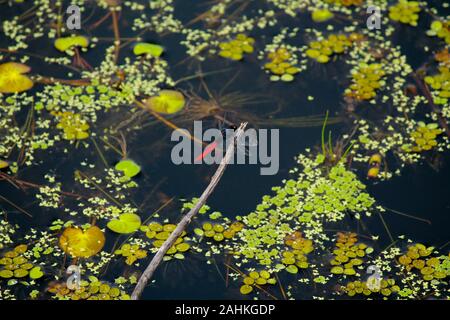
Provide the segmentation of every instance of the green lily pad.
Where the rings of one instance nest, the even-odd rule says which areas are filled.
[[[125,176],[131,178],[135,176],[140,173],[141,169],[139,165],[138,165],[133,161],[129,159],[124,159],[119,162],[115,165],[115,169],[119,171],[122,171]]]
[[[253,287],[249,285],[244,284],[244,285],[241,286],[240,290],[241,294],[246,295],[252,292],[253,291]]]
[[[1,270],[0,273],[0,277],[3,278],[9,278],[13,277],[14,273],[10,270],[8,270],[4,269],[6,270]]]
[[[298,273],[298,269],[297,266],[293,265],[290,265],[286,267],[286,271],[293,274],[297,274]]]
[[[139,42],[134,46],[133,51],[134,55],[139,55],[148,54],[154,57],[159,57],[164,52],[164,48],[162,46],[154,44],[149,43]]]
[[[54,45],[56,49],[62,52],[63,52],[74,47],[81,47],[86,48],[89,44],[89,39],[83,36],[71,36],[69,37],[65,37],[56,39]]]
[[[37,279],[41,278],[44,274],[41,269],[41,267],[37,266],[30,270],[29,275],[31,279]]]
[[[343,268],[339,266],[336,266],[332,268],[330,272],[334,274],[340,274],[344,273],[344,269]]]
[[[117,233],[123,234],[127,234],[132,233],[138,230],[141,225],[141,220],[139,216],[135,214],[131,213],[125,213],[120,215],[118,219],[110,220],[112,221],[108,222],[107,227],[111,230]]]
[[[334,17],[334,14],[330,11],[327,9],[317,9],[313,11],[311,15],[314,22],[323,22],[328,20]]]
[[[185,105],[185,99],[182,93],[175,90],[161,90],[157,96],[150,97],[150,98],[145,100],[144,102],[147,107],[153,111],[160,113],[169,114],[173,114],[183,109]]]

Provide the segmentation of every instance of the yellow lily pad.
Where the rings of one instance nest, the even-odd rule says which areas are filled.
[[[8,62],[0,65],[0,93],[13,93],[22,92],[31,89],[33,86],[33,81],[28,77],[23,74],[30,72],[31,68],[26,65],[19,63],[12,62]]]
[[[9,165],[10,164],[6,161],[0,160],[0,169],[3,169],[8,167]]]
[[[249,285],[245,284],[241,286],[240,291],[241,294],[246,295],[252,292],[253,291],[253,287]]]
[[[0,277],[3,278],[9,278],[13,277],[14,274],[13,271],[9,270],[1,270],[0,273]]]
[[[334,14],[330,11],[327,9],[317,9],[312,12],[312,20],[315,22],[324,22],[334,17]]]
[[[107,227],[111,230],[117,233],[123,234],[127,234],[132,233],[138,230],[141,225],[141,220],[139,216],[135,214],[131,213],[125,213],[120,215],[118,219],[110,220],[112,221],[108,222]]]
[[[81,36],[71,36],[69,37],[65,37],[56,39],[54,45],[56,49],[62,52],[66,52],[65,51],[74,47],[81,47],[85,48],[89,45],[89,41],[87,37]]]
[[[92,256],[100,252],[103,247],[105,243],[105,237],[103,232],[97,226],[93,226],[85,230],[75,227],[70,227],[65,229],[59,240],[59,244],[62,250],[73,257],[80,257],[87,258]]]
[[[150,109],[158,113],[171,114],[178,112],[184,108],[185,104],[185,99],[182,93],[175,90],[161,90],[157,96],[150,97],[144,101],[145,105]]]

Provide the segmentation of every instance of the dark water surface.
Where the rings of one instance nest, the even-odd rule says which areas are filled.
[[[331,116],[343,115],[342,104],[342,95],[346,86],[348,69],[343,63],[335,63],[331,66],[310,68],[290,84],[272,83],[262,71],[255,57],[237,63],[216,57],[202,63],[202,71],[231,69],[206,78],[209,91],[218,93],[229,80],[235,77],[226,92],[243,92],[257,96],[260,102],[255,105],[248,106],[248,111],[267,120],[266,113],[280,105],[282,110],[274,117],[281,118],[317,115],[324,115],[328,109]],[[360,177],[368,186],[368,191],[381,205],[431,221],[431,225],[393,213],[386,215],[385,219],[393,236],[405,235],[419,242],[441,246],[449,240],[450,213],[450,166],[447,155],[442,155],[443,163],[438,172],[425,163],[406,168],[400,177],[394,177],[391,181],[373,182]],[[170,130],[160,123],[143,129],[129,137],[129,156],[142,166],[142,172],[136,180],[139,184],[132,201],[138,204],[145,202],[144,210],[150,212],[160,206],[162,200],[173,197],[187,199],[200,196],[215,170],[215,166],[173,165],[170,159]],[[274,176],[260,176],[258,165],[237,165],[229,166],[214,193],[208,200],[208,205],[230,218],[251,212],[260,201],[262,196],[270,193],[270,189],[289,177],[289,170],[297,165],[294,157],[306,149],[320,146],[321,126],[310,128],[280,128],[280,171]],[[201,299],[242,298],[236,290],[228,290],[219,272],[224,273],[223,265],[205,264],[203,254],[192,254],[183,261],[175,261],[162,265],[157,272],[158,281],[145,291],[143,299],[176,299],[180,298]],[[95,158],[95,150],[82,148],[65,154],[59,150],[51,150],[44,156],[53,160],[44,161],[44,165],[20,169],[20,179],[43,183],[43,175],[49,171],[56,172],[67,191],[71,191],[70,184],[64,184],[65,179],[72,181],[74,169],[87,157]],[[21,225],[20,233],[27,233],[26,227],[47,227],[60,216],[57,211],[43,209],[37,205],[31,191],[25,193],[2,181],[0,185],[0,194],[33,213],[32,221],[2,202],[0,208],[10,213],[9,218]],[[174,80],[195,73],[194,65],[179,62],[187,57],[180,48],[178,36],[168,34],[165,38],[149,32],[143,36],[145,41],[161,43],[167,48],[166,60],[175,67],[171,69]],[[408,62],[415,68],[421,66],[428,58],[421,49],[426,44],[433,45],[430,39],[417,39],[415,32],[403,28],[395,37],[408,57]],[[176,5],[176,16],[185,22],[200,13],[208,1],[177,0]],[[385,228],[377,215],[365,221],[371,234],[381,235],[377,245],[381,250],[390,243]],[[295,19],[286,18],[281,24],[303,28],[312,26],[309,15]],[[47,66],[36,63],[31,65],[35,72],[62,77],[65,71],[57,67],[49,70]],[[180,89],[194,90],[207,99],[199,80],[194,79],[181,84]],[[0,8],[0,21],[23,10],[21,5],[10,7],[4,4]],[[55,55],[55,48],[37,42],[29,51],[35,51],[42,55]],[[349,129],[346,121],[328,126],[334,139]],[[97,55],[104,49],[100,46],[83,56],[93,65],[103,60]],[[106,24],[96,31],[96,36],[112,36],[111,27]],[[123,27],[122,37],[131,37],[135,35],[131,29]],[[111,166],[120,159],[109,154],[106,159]],[[177,216],[179,203],[171,207],[169,215]],[[109,271],[120,275],[124,270],[116,266]],[[148,200],[148,195],[155,187],[158,191]],[[272,37],[270,28],[262,36]],[[427,28],[428,22],[423,21],[419,28]],[[345,223],[350,226],[358,224],[351,220]],[[306,43],[306,39],[298,38],[299,44]],[[6,44],[0,36],[0,48]],[[216,122],[210,120],[211,126],[217,126]],[[313,102],[308,100],[308,96],[314,96]],[[251,6],[245,12],[251,15]],[[99,169],[102,163],[98,160]]]

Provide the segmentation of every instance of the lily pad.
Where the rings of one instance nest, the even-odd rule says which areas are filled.
[[[117,233],[123,234],[127,234],[132,233],[138,230],[141,225],[141,220],[139,216],[135,214],[131,213],[125,213],[120,215],[118,219],[110,220],[112,221],[108,222],[107,227],[111,230]]]
[[[150,55],[154,57],[160,57],[163,52],[164,52],[164,48],[162,46],[150,43],[149,43],[140,42],[135,45],[133,49],[133,53],[136,55],[141,55],[146,54]]]
[[[241,294],[246,295],[252,292],[253,291],[253,287],[249,285],[244,284],[244,285],[241,286],[240,290]]]
[[[312,12],[312,20],[315,22],[324,22],[334,17],[334,15],[332,12],[327,9],[317,9]]]
[[[29,275],[31,279],[37,279],[41,278],[44,274],[41,269],[41,267],[37,266],[30,270]]]
[[[119,162],[115,165],[115,169],[119,171],[122,171],[125,176],[131,178],[135,176],[140,173],[141,169],[139,165],[138,165],[132,160],[128,159],[124,159]]]
[[[286,267],[286,271],[293,274],[297,274],[298,273],[298,269],[297,266],[293,265],[290,265]]]
[[[334,274],[342,274],[344,273],[344,269],[343,268],[339,266],[336,266],[332,268],[330,272]]]
[[[77,227],[70,227],[65,229],[59,240],[59,244],[62,250],[73,257],[80,257],[87,258],[97,254],[103,247],[105,243],[105,237],[103,232],[96,226],[92,226],[85,230]]]
[[[9,163],[5,161],[1,160],[0,161],[0,169],[3,169],[8,167],[9,165]]]
[[[0,278],[9,278],[13,277],[14,273],[10,270],[1,270],[0,273]]]
[[[69,37],[65,37],[56,39],[54,45],[56,49],[62,52],[66,52],[65,51],[74,47],[81,47],[85,48],[89,45],[89,41],[87,37],[81,36],[71,36]]]
[[[161,90],[157,96],[150,97],[150,98],[145,100],[144,102],[147,107],[152,110],[159,113],[169,114],[173,114],[183,109],[185,105],[185,99],[182,93],[175,90]]]
[[[28,77],[23,74],[30,72],[31,68],[26,65],[20,63],[12,62],[8,62],[0,65],[0,93],[16,93],[25,91],[31,89],[33,86],[33,81]]]

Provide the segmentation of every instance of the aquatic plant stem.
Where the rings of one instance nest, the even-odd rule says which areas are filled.
[[[275,273],[275,278],[276,276],[277,282],[278,284],[282,295],[285,300],[288,300],[288,298],[282,285],[280,278],[279,278],[277,273]]]
[[[11,183],[16,187],[24,189],[25,187],[40,188],[44,187],[44,185],[41,185],[26,181],[18,179],[14,177],[4,173],[0,173],[0,181],[5,180]],[[58,191],[56,192],[62,195],[81,199],[82,198],[88,199],[87,198],[89,197],[69,192],[62,191]]]
[[[147,110],[157,119],[162,122],[169,127],[175,130],[179,130],[180,128],[171,122],[160,115],[158,113],[148,109],[145,104],[137,100],[134,102],[139,106],[145,110]],[[193,141],[202,145],[206,145],[207,144],[188,133],[186,134],[184,130],[180,130],[181,134],[185,135]]]
[[[383,217],[382,218],[382,213],[378,212],[378,214],[386,231],[387,231],[389,237],[392,243],[393,242],[395,241],[385,221]]]
[[[19,211],[23,213],[29,217],[32,218],[33,216],[24,209],[14,203],[6,198],[0,195],[0,199],[9,204],[15,208]]]
[[[421,218],[408,214],[383,206],[384,209],[392,212],[393,213],[403,216],[420,221],[431,225],[433,223],[430,220]]]
[[[137,300],[141,295],[146,285],[153,275],[158,266],[162,261],[165,254],[173,245],[185,229],[205,203],[208,198],[212,193],[219,182],[224,172],[227,165],[234,155],[234,146],[236,142],[243,134],[247,123],[242,123],[236,132],[233,138],[233,142],[228,145],[225,155],[207,187],[204,191],[196,204],[181,220],[175,229],[157,252],[139,279],[135,288],[131,296],[131,300]]]
[[[54,84],[58,83],[70,85],[75,86],[87,86],[91,85],[91,81],[86,79],[61,79],[39,76],[33,80],[37,83],[46,84]]]
[[[112,17],[114,34],[115,41],[114,42],[115,50],[114,61],[117,63],[119,57],[120,47],[121,42],[120,35],[118,19],[117,11],[115,11],[114,9],[110,12],[112,13]]]
[[[322,151],[324,157],[326,157],[326,153],[325,138],[325,130],[328,118],[329,113],[328,110],[327,110],[324,122],[323,123],[321,135],[321,139]]]

